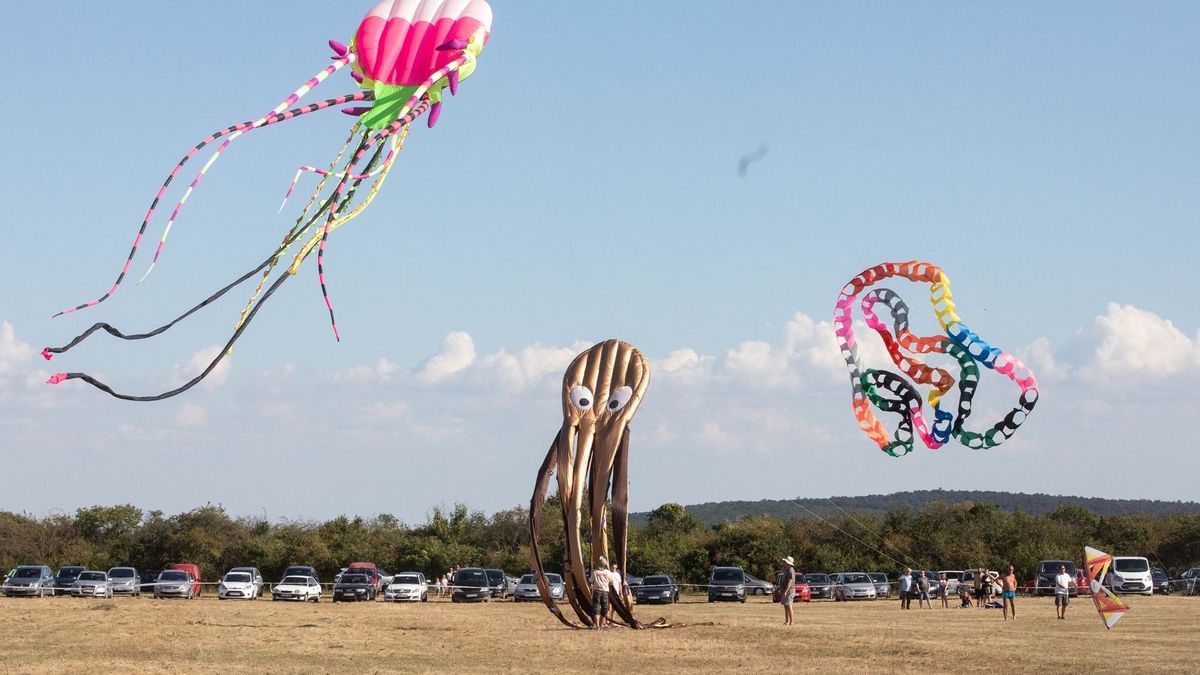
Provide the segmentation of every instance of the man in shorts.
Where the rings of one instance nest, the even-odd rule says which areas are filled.
[[[1069,603],[1070,595],[1069,593],[1072,580],[1071,576],[1068,574],[1064,565],[1060,565],[1059,571],[1055,578],[1055,600],[1057,619],[1065,619],[1065,615]]]
[[[608,592],[611,582],[611,575],[607,558],[601,555],[597,568],[593,570],[590,582],[592,593],[593,617],[594,618],[593,629],[600,629],[605,627],[605,623],[608,613],[609,605]]]
[[[795,579],[794,560],[792,556],[787,556],[782,559],[787,565],[783,572],[782,587],[779,597],[785,613],[785,625],[793,625],[793,604],[796,590],[795,583]]]
[[[1001,577],[1002,595],[1002,599],[1004,614],[1004,620],[1007,621],[1009,611],[1011,610],[1014,622],[1016,618],[1015,605],[1015,600],[1018,581],[1016,576],[1014,567],[1010,565],[1006,574]]]

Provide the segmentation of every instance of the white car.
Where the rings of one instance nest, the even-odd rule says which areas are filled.
[[[387,587],[384,593],[384,600],[395,602],[407,601],[414,602],[425,602],[428,598],[429,585],[423,574],[418,572],[404,572],[393,575],[391,583]]]
[[[1148,559],[1144,557],[1124,556],[1113,556],[1112,565],[1104,584],[1117,593],[1140,593],[1148,596],[1153,594],[1153,580]]]
[[[843,601],[860,599],[875,600],[877,596],[876,586],[868,574],[860,572],[848,572],[835,575],[833,596],[836,601]]]
[[[218,590],[218,596],[219,600],[232,599],[241,599],[254,600],[259,596],[259,588],[256,584],[252,573],[246,572],[232,571],[227,573],[220,583]]]
[[[294,576],[286,576],[272,591],[272,600],[287,600],[311,602],[319,602],[321,595],[321,587],[314,577],[308,576]]]
[[[945,575],[947,579],[947,595],[956,595],[958,591],[958,587],[963,580],[964,575],[964,571],[960,570],[941,570],[937,573],[940,575]]]

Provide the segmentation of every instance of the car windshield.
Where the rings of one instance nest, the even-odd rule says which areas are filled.
[[[341,583],[346,584],[365,584],[369,583],[369,579],[366,575],[358,574],[347,574],[342,577]]]
[[[132,568],[115,568],[109,571],[109,578],[131,578],[135,577],[135,570]]]
[[[73,566],[68,566],[60,569],[58,576],[77,576],[87,569],[83,567]]]
[[[546,579],[547,583],[551,585],[558,585],[563,583],[562,577],[558,574],[550,573],[546,573]]]
[[[1075,568],[1073,563],[1065,561],[1045,561],[1040,564],[1039,574],[1057,574],[1060,566],[1065,566],[1067,574],[1075,575]]]
[[[487,574],[481,570],[461,570],[454,576],[454,584],[458,586],[486,586],[488,582]]]
[[[869,573],[868,575],[872,581],[879,583],[887,583],[888,581],[886,574],[882,573]]]
[[[297,566],[293,566],[286,569],[284,575],[285,577],[291,575],[300,575],[309,576],[312,568],[306,567]]]
[[[844,583],[851,584],[870,583],[870,578],[865,574],[847,574],[843,577]]]
[[[409,584],[418,585],[421,583],[419,577],[415,575],[399,575],[394,577],[393,582],[395,584]]]
[[[1114,561],[1114,567],[1117,572],[1136,573],[1145,572],[1149,571],[1149,565],[1147,560],[1142,558],[1122,558]]]
[[[741,569],[735,568],[716,568],[712,574],[712,580],[722,582],[735,582],[742,583],[744,580],[744,573]]]
[[[187,573],[183,571],[163,571],[159,578],[164,581],[186,581],[188,577]]]
[[[820,584],[829,583],[829,578],[826,574],[818,573],[814,573],[806,575],[806,581],[811,584],[815,583]]]
[[[531,574],[526,574],[521,577],[519,583],[525,585],[535,584],[536,580],[535,576]]]
[[[106,575],[102,572],[84,572],[79,575],[78,579],[82,581],[102,581],[106,580]]]
[[[959,580],[961,581],[964,577],[964,573],[957,571],[947,571],[943,572],[948,580]]]
[[[17,570],[13,577],[18,579],[39,578],[41,577],[42,573],[41,569],[37,568],[22,568]]]
[[[486,570],[487,577],[491,583],[504,582],[504,573],[500,570]]]
[[[226,575],[224,581],[228,583],[249,583],[251,580],[251,575],[247,573],[230,573]]]
[[[669,577],[665,576],[652,576],[644,578],[643,586],[662,585],[669,585],[671,582]]]
[[[307,585],[307,577],[301,576],[287,576],[282,580],[281,584],[296,585]]]

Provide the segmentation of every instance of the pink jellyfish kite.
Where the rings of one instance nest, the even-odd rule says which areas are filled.
[[[69,350],[100,330],[120,339],[139,340],[157,336],[258,274],[260,279],[227,343],[202,373],[178,388],[151,396],[133,396],[119,393],[87,373],[65,372],[50,377],[51,385],[78,378],[122,400],[155,401],[178,395],[199,383],[219,365],[271,295],[316,251],[318,278],[336,338],[340,339],[324,274],[324,255],[330,234],[368,207],[385,180],[409,132],[411,123],[428,111],[428,126],[432,128],[440,116],[443,92],[457,93],[460,82],[470,76],[491,33],[492,11],[486,0],[383,0],[368,11],[348,45],[331,39],[334,60],[262,117],[214,132],[189,151],[172,169],[152,201],[125,263],[112,287],[99,298],[59,312],[55,317],[98,305],[115,294],[128,273],[160,201],[184,165],[215,140],[224,139],[193,178],[167,220],[144,280],[157,262],[186,201],[215,162],[234,140],[255,130],[318,111],[351,103],[341,111],[357,118],[344,145],[327,168],[301,166],[284,199],[284,204],[305,171],[322,177],[298,218],[273,252],[257,266],[168,323],[144,333],[127,334],[107,323],[96,323],[64,346],[43,349],[46,360]],[[296,107],[302,98],[331,76],[348,68],[360,91]],[[267,285],[279,262],[289,255],[293,258],[286,271]],[[356,199],[361,184],[371,181],[363,197]]]

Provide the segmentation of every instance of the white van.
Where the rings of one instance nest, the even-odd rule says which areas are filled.
[[[1150,565],[1147,558],[1143,557],[1123,556],[1113,556],[1113,562],[1105,585],[1117,593],[1140,593],[1148,596],[1153,594],[1153,583]]]

